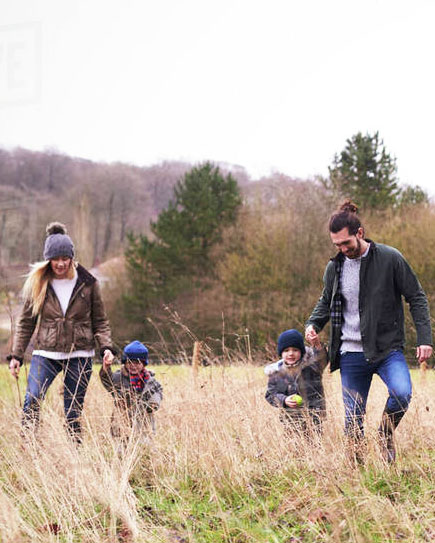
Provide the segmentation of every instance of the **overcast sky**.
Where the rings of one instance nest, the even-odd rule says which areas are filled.
[[[276,171],[301,179],[326,173],[335,153],[342,150],[347,139],[358,132],[379,132],[389,152],[397,158],[400,183],[420,186],[435,195],[434,139],[435,115],[435,0],[75,0],[0,0],[0,147],[53,148],[71,155],[106,161],[123,161],[147,166],[164,160],[217,161],[244,166],[253,178]]]

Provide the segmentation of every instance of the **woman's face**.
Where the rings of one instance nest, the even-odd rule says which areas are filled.
[[[63,279],[67,278],[69,270],[71,265],[72,259],[68,257],[63,256],[50,260],[50,265],[56,279]]]

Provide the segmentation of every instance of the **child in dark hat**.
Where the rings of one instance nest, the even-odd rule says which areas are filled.
[[[142,434],[146,441],[150,434],[155,432],[155,422],[154,413],[160,406],[162,399],[162,386],[155,378],[153,372],[146,369],[148,362],[148,348],[140,342],[136,340],[126,346],[123,352],[121,369],[112,373],[110,361],[104,361],[99,374],[103,386],[113,395],[115,407],[112,416],[111,432],[114,437],[121,438],[124,443],[132,431]]]
[[[325,402],[322,375],[328,361],[327,352],[318,339],[311,347],[305,347],[303,337],[295,328],[283,332],[278,338],[277,349],[280,360],[266,366],[264,371],[269,377],[265,398],[271,405],[281,408],[280,419],[289,430],[294,429],[310,436],[310,428],[320,430],[325,413]]]

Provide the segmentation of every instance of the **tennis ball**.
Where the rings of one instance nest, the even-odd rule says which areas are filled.
[[[294,394],[290,396],[290,398],[291,400],[296,402],[298,406],[302,406],[303,404],[303,399],[300,395],[296,394]]]

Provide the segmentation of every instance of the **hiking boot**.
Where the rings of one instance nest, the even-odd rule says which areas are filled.
[[[348,460],[352,467],[361,466],[365,464],[366,455],[367,451],[367,446],[365,440],[362,438],[347,438],[347,442],[345,445],[346,452],[346,456]]]
[[[386,463],[391,464],[395,462],[396,458],[396,451],[394,441],[394,433],[388,433],[386,434],[381,434],[379,441],[381,453],[383,459]]]
[[[394,439],[394,435],[395,429],[403,416],[404,412],[394,413],[389,413],[384,410],[380,426],[378,430],[379,434],[379,443],[382,457],[386,463],[390,464],[395,462],[396,458],[396,451]]]

